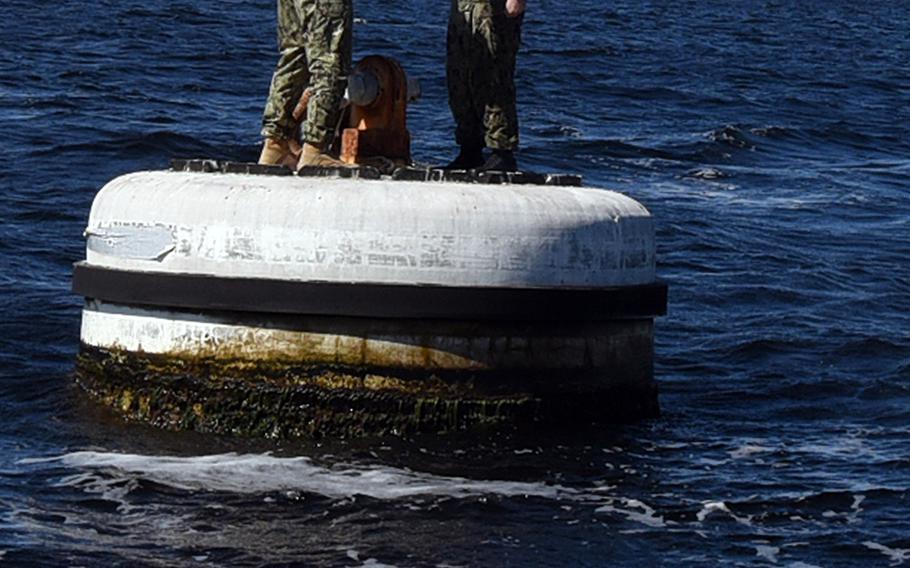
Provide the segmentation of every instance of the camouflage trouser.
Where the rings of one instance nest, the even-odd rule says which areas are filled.
[[[456,140],[460,146],[486,146],[492,149],[513,150],[518,146],[519,139],[514,80],[515,64],[520,41],[522,17],[510,18],[505,15],[505,0],[452,0],[447,42],[447,79],[450,107],[456,122]]]
[[[312,92],[302,133],[303,140],[324,150],[331,144],[339,114],[339,106],[344,93],[351,62],[353,17],[352,0],[278,0],[278,34],[280,57],[271,84],[270,94],[264,111],[262,136],[289,139],[295,136],[295,125],[292,113],[304,90],[311,86]]]

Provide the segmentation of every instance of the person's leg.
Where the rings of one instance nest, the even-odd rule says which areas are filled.
[[[492,0],[490,18],[480,27],[490,55],[483,81],[484,108],[483,119],[486,146],[494,152],[482,169],[511,171],[518,169],[513,153],[519,145],[519,127],[516,104],[516,94],[514,78],[517,55],[520,45],[523,16],[512,18],[505,16],[504,0]]]
[[[455,137],[460,149],[459,156],[445,168],[450,169],[473,169],[483,164],[483,153],[482,106],[477,104],[474,88],[475,80],[475,70],[478,65],[477,59],[483,53],[479,50],[475,27],[478,3],[473,1],[452,0],[447,35],[447,48],[446,71],[450,108],[456,124]]]
[[[306,52],[310,75],[312,92],[307,108],[307,115],[303,128],[304,149],[299,166],[343,166],[342,162],[329,157],[327,153],[334,139],[340,115],[340,108],[351,66],[353,25],[352,0],[305,0],[306,8],[305,14],[307,35]]]
[[[263,115],[261,135],[266,139],[259,163],[266,164],[282,164],[292,167],[296,166],[296,158],[291,150],[291,141],[296,144],[297,123],[293,117],[293,111],[309,81],[309,73],[304,46],[304,30],[299,0],[278,0],[278,39],[280,55],[272,80],[269,94]]]

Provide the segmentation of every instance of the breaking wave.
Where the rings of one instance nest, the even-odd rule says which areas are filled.
[[[536,497],[551,499],[574,495],[575,491],[555,485],[509,481],[485,481],[454,477],[446,477],[380,466],[338,465],[325,467],[306,457],[283,458],[267,454],[228,454],[194,457],[169,457],[82,451],[51,458],[22,460],[22,464],[57,463],[65,466],[103,472],[109,477],[132,476],[180,490],[220,492],[247,494],[294,491],[336,498],[363,496],[381,500],[391,500],[421,496],[445,496],[458,499],[488,495],[507,497]],[[82,474],[65,477],[60,483],[64,486],[80,485],[95,478]]]

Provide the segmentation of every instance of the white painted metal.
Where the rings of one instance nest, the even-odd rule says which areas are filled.
[[[631,320],[601,325],[580,326],[572,333],[528,333],[529,328],[517,328],[515,333],[505,333],[499,328],[480,325],[461,327],[445,322],[409,332],[401,328],[374,320],[367,331],[357,324],[337,325],[332,329],[305,326],[293,330],[267,321],[239,321],[208,314],[192,314],[165,309],[147,309],[90,301],[83,311],[81,338],[83,344],[112,351],[160,355],[180,359],[204,358],[224,362],[253,362],[325,364],[352,367],[398,368],[427,370],[549,369],[573,369],[608,366],[617,357],[643,357],[634,347],[649,343],[640,337],[650,337],[652,330],[650,322]]]
[[[653,219],[643,206],[628,197],[606,190],[589,188],[351,180],[158,171],[130,174],[111,181],[96,196],[86,230],[88,263],[118,269],[307,281],[407,284],[480,287],[574,287],[640,285],[655,281],[655,248]]]

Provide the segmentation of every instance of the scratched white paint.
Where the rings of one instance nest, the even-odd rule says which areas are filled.
[[[88,242],[87,261],[93,265],[120,269],[308,281],[388,283],[483,287],[502,286],[535,287],[612,286],[645,284],[655,281],[655,249],[653,220],[647,210],[633,199],[611,191],[589,188],[485,185],[283,177],[158,171],[131,174],[113,180],[101,190],[94,201],[86,233],[97,236]]]
[[[109,306],[100,309],[86,308],[83,312],[81,335],[82,343],[95,347],[140,353],[184,357],[208,356],[220,360],[229,360],[362,365],[370,363],[370,358],[383,357],[386,361],[392,354],[401,368],[461,370],[482,369],[486,366],[465,356],[441,350],[425,349],[386,337],[365,338],[318,332],[286,330],[262,326],[225,323],[203,317],[192,317],[166,310],[148,310]]]
[[[90,301],[83,311],[81,339],[84,344],[95,347],[139,353],[184,357],[204,356],[228,360],[387,366],[392,362],[399,368],[432,370],[534,369],[573,369],[610,366],[616,357],[651,356],[647,353],[634,352],[641,336],[651,337],[651,323],[633,320],[613,324],[608,332],[587,330],[587,334],[548,336],[544,333],[532,333],[526,337],[485,334],[483,326],[477,326],[471,335],[452,334],[445,323],[436,333],[426,332],[416,335],[404,334],[400,331],[374,329],[367,335],[358,330],[328,332],[282,329],[265,322],[230,321],[211,315],[186,313],[163,309],[144,309]]]

